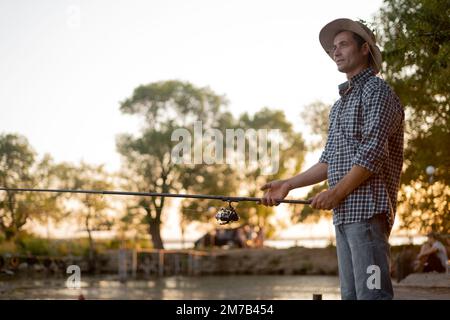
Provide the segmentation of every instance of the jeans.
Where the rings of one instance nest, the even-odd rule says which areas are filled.
[[[388,241],[390,230],[385,214],[378,214],[369,219],[354,223],[336,225],[336,242],[341,294],[342,300],[368,300],[393,299],[393,291],[390,274],[390,246]]]
[[[446,272],[446,267],[442,265],[442,263],[440,259],[438,257],[436,253],[431,253],[427,258],[423,272],[431,272],[435,271],[441,273]]]

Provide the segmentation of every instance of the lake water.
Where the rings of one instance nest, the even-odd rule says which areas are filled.
[[[170,300],[174,299],[191,300],[216,299],[220,300],[229,299],[247,299],[251,300],[266,299],[271,300],[312,299],[313,294],[322,294],[323,299],[331,300],[340,299],[339,281],[337,276],[306,276],[302,275],[292,276],[261,275],[255,276],[239,275],[240,276],[180,276],[130,280],[121,283],[116,276],[87,276],[81,278],[81,289],[71,289],[66,286],[66,278],[25,278],[15,279],[2,277],[0,281],[0,299],[77,299],[81,293],[87,299],[147,299]]]

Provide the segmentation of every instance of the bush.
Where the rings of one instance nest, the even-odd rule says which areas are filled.
[[[16,236],[15,241],[6,241],[0,237],[0,254],[12,253],[14,254],[40,256],[47,256],[58,257],[71,255],[74,256],[89,256],[89,243],[88,238],[66,239],[51,239],[41,238],[34,235],[23,232]],[[124,243],[119,239],[97,239],[95,242],[95,251],[100,254],[108,250],[121,248],[123,244],[127,248],[133,248],[137,247],[142,248],[151,248],[147,239],[128,240]]]
[[[15,240],[17,246],[18,252],[21,254],[27,255],[27,254],[43,256],[48,256],[50,253],[49,244],[46,239],[38,238],[31,236],[21,236]]]

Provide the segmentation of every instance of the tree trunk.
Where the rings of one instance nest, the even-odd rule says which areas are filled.
[[[158,221],[160,220],[152,219],[149,224],[149,231],[151,236],[154,249],[164,249],[164,248],[160,233],[160,229],[161,223]]]
[[[14,239],[16,235],[17,232],[15,231],[13,227],[6,227],[2,228],[2,230],[4,233],[5,239],[6,241],[10,241]]]
[[[8,242],[9,241],[13,240],[18,232],[18,229],[15,228],[16,224],[16,218],[14,205],[15,201],[14,194],[8,191],[7,193],[8,201],[8,207],[9,211],[11,214],[11,220],[8,225],[8,219],[6,218],[7,214],[5,214],[5,218],[2,218],[0,222],[1,226],[1,229],[4,233],[5,238]]]
[[[182,249],[185,249],[185,230],[184,223],[182,223],[181,226],[181,241]]]
[[[149,232],[152,239],[153,247],[155,249],[164,249],[163,243],[161,237],[160,231],[161,223],[161,216],[162,210],[164,203],[164,198],[161,198],[160,205],[157,205],[156,200],[152,198],[151,201],[153,208],[156,212],[154,218],[152,214],[152,209],[150,204],[146,204],[144,208],[147,213],[147,219],[149,226]]]
[[[92,273],[96,271],[95,262],[95,256],[94,241],[93,239],[91,230],[89,226],[89,217],[88,217],[85,222],[86,230],[88,234],[89,244],[88,266],[90,272]]]

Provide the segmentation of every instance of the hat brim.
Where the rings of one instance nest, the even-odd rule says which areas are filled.
[[[377,74],[381,69],[382,58],[381,51],[372,38],[363,27],[353,20],[343,18],[341,19],[337,19],[329,23],[322,28],[319,34],[319,39],[322,46],[327,54],[333,59],[333,46],[334,38],[336,34],[342,31],[350,31],[355,33],[362,37],[368,43],[373,57],[371,66]]]

